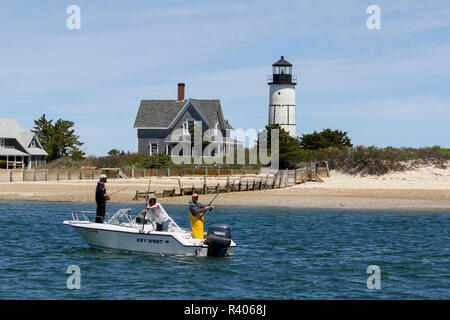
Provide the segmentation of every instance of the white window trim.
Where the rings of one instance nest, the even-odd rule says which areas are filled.
[[[201,120],[187,119],[182,123],[183,131],[183,135],[190,135],[189,130],[189,122],[193,122],[194,126],[198,123],[199,123],[203,122]]]
[[[153,154],[152,149],[152,145],[156,144],[156,153],[154,154],[158,154],[159,152],[159,145],[158,143],[154,143],[150,142],[149,145],[149,155],[152,156]]]

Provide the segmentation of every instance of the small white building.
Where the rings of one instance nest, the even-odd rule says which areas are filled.
[[[292,64],[285,60],[283,55],[280,59],[272,65],[272,74],[269,78],[268,86],[270,86],[269,107],[269,124],[278,124],[293,137],[297,137],[296,130],[296,107],[295,96],[296,76],[292,76]]]
[[[19,123],[15,119],[9,118],[0,118],[0,168],[12,169],[17,168],[31,168],[46,163],[47,152],[43,148],[35,134],[27,131],[21,127]]]

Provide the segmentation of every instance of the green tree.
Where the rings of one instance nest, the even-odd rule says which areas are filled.
[[[300,143],[298,139],[290,136],[288,132],[281,128],[279,124],[272,124],[265,127],[267,134],[267,143],[268,153],[271,149],[271,133],[272,129],[278,129],[279,139],[279,165],[281,169],[291,168],[295,167],[296,161],[297,156],[300,149]],[[263,141],[259,139],[258,143],[258,147]]]
[[[53,157],[50,153],[50,149],[49,147],[52,141],[53,130],[53,126],[52,121],[54,120],[47,120],[45,114],[43,114],[39,119],[34,121],[35,125],[34,129],[32,130],[31,130],[37,137],[43,147],[49,154],[49,159]]]
[[[350,139],[347,135],[347,133],[339,130],[332,130],[328,128],[323,130],[322,132],[317,132],[315,131],[311,134],[303,134],[300,140],[300,144],[301,148],[306,149],[323,149],[331,147],[335,147],[339,148],[346,147],[353,147]]]
[[[108,153],[108,155],[113,156],[117,156],[121,154],[120,150],[113,148],[115,149],[111,149]]]
[[[167,168],[170,166],[171,162],[171,158],[170,156],[165,154],[166,153],[158,153],[158,154],[150,156],[149,158],[144,161],[144,167],[147,168],[155,168],[157,169],[162,168]]]
[[[85,154],[80,148],[84,143],[79,140],[79,136],[75,134],[75,130],[73,128],[74,122],[66,120],[60,119],[57,120],[54,125],[52,124],[53,120],[47,120],[44,113],[42,117],[35,121],[35,126],[32,132],[36,134],[42,145],[48,154],[48,160],[50,161],[64,156],[68,156],[78,160],[84,158]]]

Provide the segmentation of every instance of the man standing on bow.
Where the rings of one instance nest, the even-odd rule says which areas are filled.
[[[204,239],[204,214],[205,212],[214,208],[213,206],[206,206],[198,202],[198,195],[194,193],[191,200],[189,201],[190,221],[192,231],[193,235],[193,238],[197,238]]]
[[[110,194],[106,193],[106,188],[105,184],[107,181],[107,177],[104,173],[99,176],[99,180],[97,184],[95,197],[97,205],[96,215],[96,219],[95,222],[98,223],[103,223],[106,210],[106,201],[110,200]]]

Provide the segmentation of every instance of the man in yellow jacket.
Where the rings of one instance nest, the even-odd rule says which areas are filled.
[[[203,229],[204,223],[204,214],[205,212],[214,208],[213,206],[205,206],[198,202],[198,195],[194,193],[191,200],[189,201],[190,221],[192,231],[193,235],[193,238],[200,238],[200,239],[204,238],[204,233]]]

